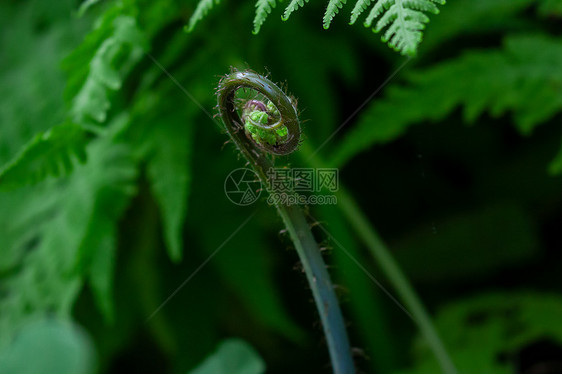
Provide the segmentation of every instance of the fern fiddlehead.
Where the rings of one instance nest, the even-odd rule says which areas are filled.
[[[296,150],[299,144],[301,132],[295,102],[284,93],[280,88],[264,77],[250,71],[235,71],[222,78],[217,89],[219,115],[223,121],[230,137],[240,151],[256,171],[263,185],[268,186],[267,171],[274,166],[268,155],[286,155]],[[329,350],[334,373],[341,374],[351,374],[355,373],[350,347],[343,319],[333,287],[318,246],[311,232],[303,212],[299,206],[288,204],[278,201],[276,207],[291,237],[303,266],[321,319]],[[263,100],[252,99],[240,103],[235,95],[241,89],[250,89],[262,96]]]

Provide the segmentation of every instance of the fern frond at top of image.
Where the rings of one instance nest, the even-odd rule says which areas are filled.
[[[422,40],[422,31],[430,20],[426,13],[439,14],[439,9],[436,4],[442,5],[447,2],[444,0],[376,0],[364,22],[365,27],[372,28],[374,32],[378,33],[386,29],[381,38],[383,42],[387,43],[390,47],[404,55],[412,56],[416,54],[418,46]],[[253,23],[254,23],[253,33],[256,35],[276,4],[276,0],[256,0],[256,12]],[[219,4],[220,0],[200,0],[185,29],[187,32],[191,32],[199,21],[203,19],[215,4]],[[347,0],[329,0],[323,18],[323,27],[328,30],[332,21],[339,11],[346,4]],[[350,25],[354,24],[366,9],[371,6],[372,0],[357,0],[351,14]],[[294,12],[310,0],[291,0],[283,12],[282,20],[287,21],[293,12]],[[373,22],[378,19],[374,27]]]
[[[382,38],[389,46],[403,54],[411,56],[415,55],[418,47],[422,40],[422,31],[429,19],[424,12],[438,14],[439,10],[435,4],[445,4],[445,0],[378,0],[371,10],[364,23],[364,27],[371,27],[375,19],[379,19],[372,30],[377,33],[386,28]],[[369,5],[371,0],[359,0],[353,9],[350,24],[355,23],[358,18]]]

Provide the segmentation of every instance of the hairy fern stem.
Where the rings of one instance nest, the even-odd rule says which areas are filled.
[[[300,127],[297,113],[294,103],[280,88],[264,77],[249,71],[235,71],[221,79],[217,91],[219,113],[225,125],[227,132],[242,154],[249,162],[257,173],[263,186],[268,186],[267,171],[274,166],[268,155],[284,155],[291,153],[298,147],[300,138]],[[355,370],[349,342],[342,315],[334,289],[318,246],[311,232],[303,212],[298,205],[287,205],[278,201],[275,206],[281,216],[299,255],[321,319],[328,346],[334,373],[341,374],[354,374]],[[259,103],[254,100],[247,101],[242,107],[237,103],[236,92],[243,88],[251,89],[264,96],[269,103]]]

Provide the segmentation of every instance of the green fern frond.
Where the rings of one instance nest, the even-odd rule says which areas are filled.
[[[118,222],[129,203],[136,190],[137,169],[135,160],[132,156],[130,147],[126,144],[114,141],[110,144],[103,141],[93,145],[90,150],[92,161],[73,175],[73,182],[78,178],[87,180],[90,185],[90,196],[94,198],[94,203],[83,214],[89,214],[88,220],[80,244],[76,249],[76,266],[79,274],[89,281],[97,306],[107,320],[112,321],[114,317],[113,298],[112,292],[115,262],[115,252]],[[89,177],[85,177],[85,173],[89,173]]]
[[[538,9],[540,14],[544,16],[553,16],[558,17],[562,16],[562,1],[558,0],[541,0]]]
[[[254,20],[254,25],[253,34],[257,34],[259,32],[262,25],[267,17],[271,11],[276,5],[276,0],[257,0],[256,5],[256,14]]]
[[[70,113],[71,121],[54,127],[48,131],[38,135],[27,144],[16,158],[0,170],[0,186],[20,186],[27,183],[37,183],[49,176],[58,176],[65,175],[73,169],[73,158],[84,161],[86,141],[85,129],[99,130],[99,124],[104,123],[110,106],[109,92],[119,89],[126,74],[142,56],[146,44],[144,36],[137,27],[135,19],[129,16],[119,15],[123,8],[119,5],[111,9],[103,16],[99,25],[86,39],[84,43],[65,59],[64,66],[73,71],[69,78],[70,83],[67,88],[67,98],[71,103]]]
[[[403,54],[412,56],[416,54],[417,48],[422,39],[422,31],[429,19],[423,12],[428,12],[436,14],[440,11],[434,3],[445,4],[445,0],[379,0],[374,6],[364,22],[365,27],[370,27],[375,19],[380,18],[372,31],[377,33],[388,27],[381,39],[395,50]],[[358,11],[362,8],[362,4]]]
[[[157,203],[163,224],[164,238],[169,256],[172,261],[181,261],[183,248],[182,231],[186,216],[192,176],[190,163],[193,140],[193,129],[192,124],[196,122],[196,115],[200,114],[197,107],[184,105],[184,97],[175,95],[176,86],[166,79],[163,84],[166,89],[161,89],[156,93],[151,90],[146,92],[137,99],[133,112],[134,131],[140,134],[135,136],[134,147],[141,153],[140,158],[147,160],[147,175],[151,191]],[[171,99],[164,103],[158,97],[169,96]]]
[[[298,9],[299,7],[303,7],[305,2],[308,3],[309,0],[292,0],[286,8],[282,17],[282,21],[287,21],[292,13]]]
[[[352,11],[350,21],[350,25],[353,25],[357,20],[360,15],[368,8],[372,1],[373,0],[358,0],[355,5]]]
[[[2,233],[2,251],[7,254],[8,261],[0,261],[2,268],[2,291],[0,297],[0,343],[9,341],[22,323],[38,315],[52,314],[65,318],[69,317],[74,303],[85,281],[90,281],[96,301],[106,316],[111,317],[111,281],[116,230],[116,224],[135,191],[136,163],[129,148],[116,134],[122,130],[124,122],[108,121],[104,126],[104,136],[88,141],[85,129],[99,124],[109,110],[108,95],[120,87],[126,75],[141,58],[146,47],[144,36],[137,27],[136,19],[125,14],[134,13],[133,9],[125,9],[123,3],[119,2],[104,13],[95,28],[64,62],[69,73],[69,82],[66,93],[72,119],[38,136],[29,143],[14,162],[2,172],[4,181],[19,185],[42,179],[47,175],[66,174],[73,168],[73,173],[57,180],[46,180],[32,187],[24,186],[9,192],[0,194],[0,204],[3,210],[0,216],[0,226],[7,226],[8,237]],[[88,162],[79,165],[73,158],[84,160],[87,153]]]
[[[330,0],[325,13],[323,20],[323,25],[324,29],[328,29],[333,19],[346,2],[348,0]]]
[[[135,19],[131,16],[121,15],[118,9],[106,13],[98,28],[88,36],[84,43],[65,59],[64,66],[70,73],[66,95],[71,104],[70,114],[73,122],[93,131],[101,131],[100,125],[106,121],[108,111],[110,107],[110,93],[119,89],[125,77],[135,64],[142,58],[147,47],[145,36],[138,27]]]
[[[422,39],[422,31],[429,19],[423,12],[438,14],[439,10],[435,4],[445,4],[445,0],[377,0],[365,22],[365,26],[370,28],[375,18],[380,18],[373,30],[378,33],[383,29],[389,27],[381,39],[391,47],[405,55],[415,55],[418,46]],[[268,16],[276,5],[276,0],[257,0],[254,21],[253,33],[257,34]],[[220,0],[200,0],[194,13],[185,29],[189,32],[193,30],[195,26]],[[328,30],[334,18],[347,2],[347,0],[329,0],[323,19],[323,28]],[[349,24],[354,24],[358,18],[371,4],[372,0],[358,0],[353,8]],[[283,21],[287,21],[293,12],[294,12],[310,0],[291,0],[281,17]]]
[[[473,121],[487,109],[494,116],[498,116],[508,111],[512,111],[516,127],[524,135],[530,134],[533,128],[562,110],[562,71],[551,67],[562,66],[562,39],[539,35],[507,37],[501,50],[473,52],[456,59],[439,64],[432,68],[410,74],[408,86],[391,86],[385,99],[374,104],[363,114],[357,125],[344,140],[330,163],[340,166],[356,154],[375,144],[391,141],[400,135],[410,126],[419,122],[440,120],[459,106],[464,107],[464,119],[468,122]],[[470,79],[458,79],[458,77],[470,77]]]
[[[58,177],[71,172],[75,164],[74,159],[85,163],[86,155],[85,148],[87,143],[86,134],[81,127],[72,123],[66,123],[54,127],[44,133],[38,134],[26,145],[18,156],[0,170],[0,188],[13,187],[37,183],[50,176]]]
[[[0,203],[4,209],[0,219],[0,226],[8,226],[8,233],[17,233],[20,240],[2,240],[2,253],[18,253],[23,257],[2,268],[4,275],[2,279],[3,291],[0,296],[0,343],[9,341],[19,326],[36,315],[48,313],[65,318],[69,317],[75,300],[84,282],[89,279],[97,302],[109,318],[111,317],[111,299],[109,295],[111,282],[106,278],[112,276],[116,224],[135,191],[136,165],[126,145],[117,141],[114,137],[102,137],[88,145],[88,163],[77,166],[73,174],[66,178],[23,189],[19,189],[9,194],[0,194]],[[23,262],[26,266],[17,266]]]
[[[188,23],[184,28],[186,32],[191,32],[197,24],[199,22],[203,19],[214,6],[219,4],[221,0],[200,0],[196,7],[196,8]]]

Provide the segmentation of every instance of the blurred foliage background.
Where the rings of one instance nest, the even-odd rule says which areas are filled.
[[[224,195],[223,184],[229,172],[244,165],[222,131],[213,124],[216,84],[231,66],[256,70],[283,84],[298,98],[305,134],[302,150],[287,159],[291,165],[310,166],[304,151],[318,148],[342,123],[349,121],[318,153],[327,166],[340,168],[340,180],[384,239],[430,311],[453,360],[461,373],[562,373],[562,277],[561,266],[562,185],[561,118],[562,100],[562,2],[555,0],[450,0],[430,22],[414,59],[393,51],[366,27],[346,25],[351,6],[342,9],[327,31],[321,26],[325,4],[311,2],[282,23],[283,3],[278,4],[257,35],[252,35],[253,2],[205,2],[213,7],[189,34],[183,31],[198,3],[190,0],[55,1],[1,1],[0,6],[0,317],[0,373],[288,373],[329,373],[329,359],[311,296],[294,251],[274,210],[261,201],[250,207],[235,206]],[[339,291],[359,370],[366,373],[439,373],[432,356],[412,321],[320,230],[317,238],[330,249],[324,255]],[[309,206],[310,213],[392,293],[392,286],[336,206]],[[258,206],[257,214],[223,246],[219,247]],[[355,111],[376,92],[356,116]]]

